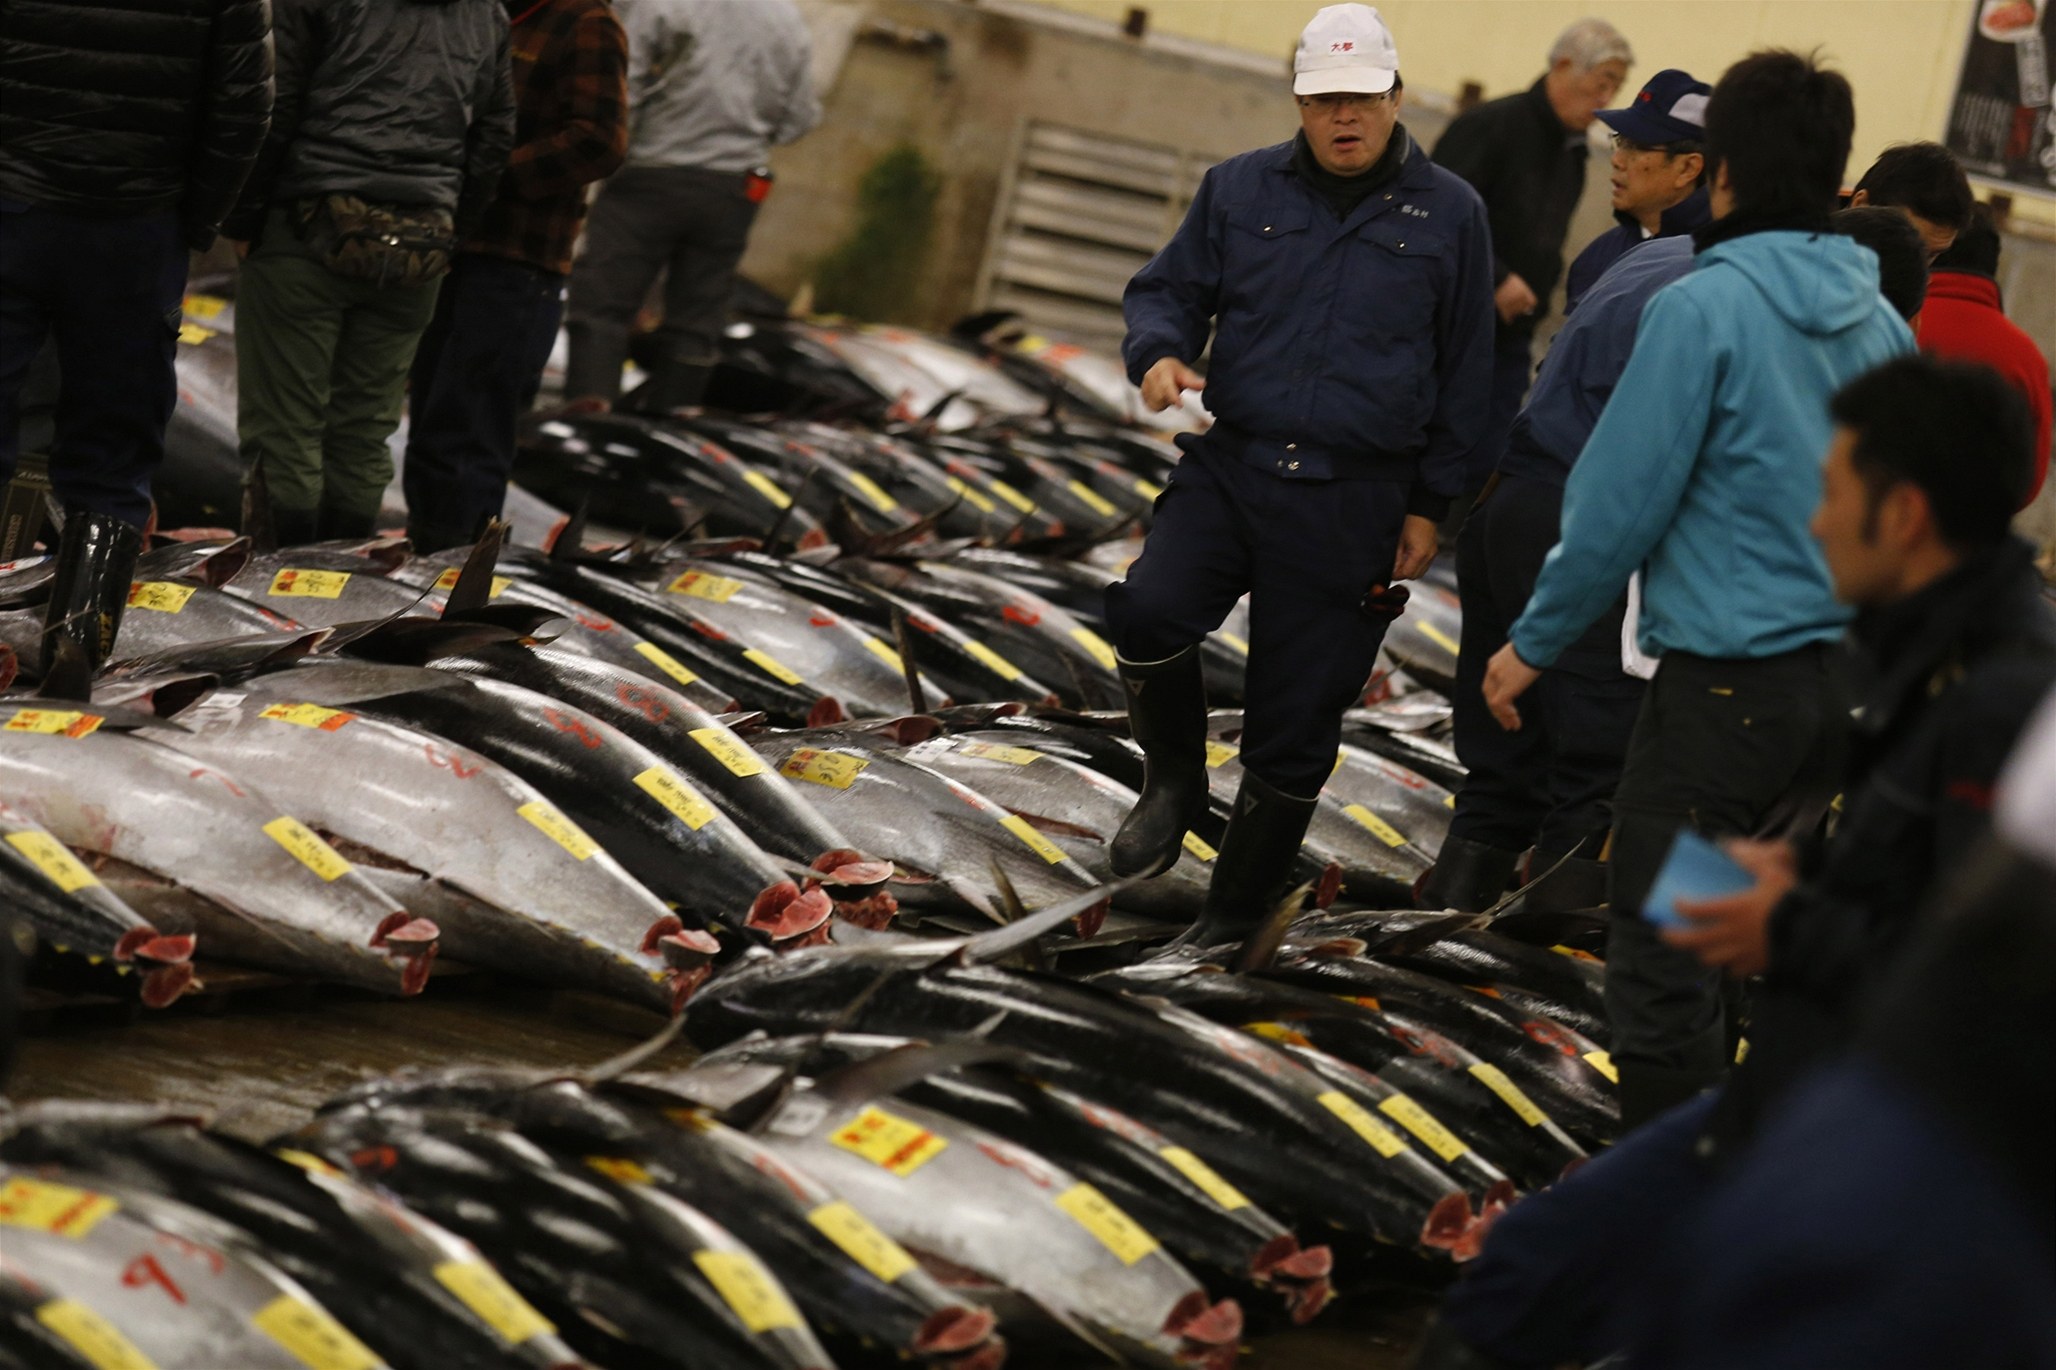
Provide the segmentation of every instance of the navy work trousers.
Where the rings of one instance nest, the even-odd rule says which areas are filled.
[[[1472,451],[1465,489],[1474,493],[1487,482],[1505,450],[1515,420],[1521,410],[1534,375],[1532,329],[1511,329],[1501,324],[1495,331],[1492,384],[1488,424],[1479,444]]]
[[[21,389],[45,340],[54,340],[61,374],[49,475],[64,506],[115,516],[141,527],[150,517],[152,476],[163,458],[165,430],[177,399],[174,360],[189,258],[176,212],[131,217],[74,214],[48,208],[0,206],[0,483],[12,477],[19,448]]]
[[[1357,700],[1371,672],[1388,622],[1361,608],[1366,592],[1391,580],[1408,492],[1403,484],[1366,480],[1291,480],[1248,466],[1202,438],[1191,445],[1159,499],[1144,550],[1122,581],[1107,590],[1107,621],[1121,656],[1136,662],[1159,661],[1195,644],[1220,625],[1244,593],[1251,595],[1251,628],[1241,760],[1245,767],[1287,795],[1317,795],[1336,762],[1342,713]]]
[[[1503,473],[1490,495],[1474,507],[1459,538],[1458,579],[1464,617],[1453,703],[1456,751],[1467,770],[1450,828],[1452,835],[1503,850],[1599,857],[1611,819],[1611,805],[1643,692],[1643,683],[1620,669],[1620,639],[1625,601],[1595,622],[1520,700],[1523,727],[1512,733],[1501,728],[1484,704],[1481,685],[1491,656],[1505,645],[1509,628],[1526,606],[1548,552],[1557,540],[1564,489],[1547,481]]]
[[[442,284],[433,319],[422,336],[411,367],[409,429],[403,480],[411,530],[426,543],[448,546],[471,541],[486,521],[500,513],[514,460],[518,420],[533,402],[563,314],[564,278],[526,263],[468,252],[458,257]]]

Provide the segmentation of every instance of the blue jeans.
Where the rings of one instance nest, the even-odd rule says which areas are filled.
[[[164,455],[164,432],[177,399],[174,359],[189,258],[175,211],[131,217],[79,214],[13,203],[0,205],[0,483],[12,477],[19,449],[22,387],[45,340],[54,342],[61,375],[49,472],[55,492],[64,506],[114,516],[141,527],[150,516],[152,478]]]
[[[564,278],[528,264],[468,252],[459,256],[443,282],[434,317],[421,339],[410,373],[410,424],[403,479],[410,529],[428,550],[470,541],[487,520],[500,514],[514,459],[518,419],[534,401],[562,314]]]

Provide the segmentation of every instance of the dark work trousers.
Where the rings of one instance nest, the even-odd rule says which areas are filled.
[[[1468,1264],[1444,1301],[1441,1317],[1468,1345],[1520,1370],[1593,1363],[1626,1343],[1634,1333],[1645,1272],[1704,1201],[1715,1183],[1715,1169],[1696,1151],[1716,1101],[1711,1095],[1682,1104],[1608,1149],[1567,1178],[1522,1199],[1494,1224],[1480,1256]]]
[[[758,207],[746,194],[746,173],[711,171],[695,167],[629,167],[617,172],[600,190],[587,221],[584,248],[571,273],[568,302],[566,399],[618,396],[632,328],[660,272],[665,274],[664,319],[656,334],[660,354],[687,365],[710,365],[718,359],[720,333],[727,321],[736,275]]]
[[[21,389],[46,338],[54,342],[61,374],[49,475],[62,504],[144,525],[150,516],[152,478],[163,457],[165,429],[177,400],[174,359],[189,258],[176,212],[131,217],[75,214],[50,209],[0,205],[0,483],[12,477],[18,452]]]
[[[432,321],[422,337],[410,371],[409,426],[403,482],[411,529],[427,551],[471,541],[487,520],[500,514],[515,455],[517,422],[536,396],[562,314],[564,277],[508,258],[466,253],[458,256],[443,282]]]
[[[1781,655],[1758,659],[1713,659],[1666,652],[1642,704],[1615,799],[1605,1000],[1613,1035],[1612,1056],[1621,1074],[1624,1125],[1647,1121],[1638,1101],[1649,1096],[1644,1080],[1667,1080],[1680,1088],[1710,1085],[1721,1077],[1730,1056],[1720,978],[1693,955],[1667,946],[1640,909],[1677,832],[1687,826],[1707,836],[1788,836],[1816,825],[1838,785],[1848,724],[1845,694],[1832,645],[1816,644]]]
[[[1481,688],[1489,658],[1506,644],[1508,629],[1525,608],[1547,554],[1557,542],[1563,487],[1525,476],[1503,474],[1488,496],[1474,506],[1459,540],[1458,576],[1463,615],[1454,700],[1454,743],[1467,774],[1458,792],[1450,834],[1503,850],[1599,858],[1611,820],[1611,806],[1645,684],[1620,670],[1623,600],[1589,627],[1519,701],[1523,727],[1511,732],[1502,729],[1486,707]]]
[[[1388,622],[1362,610],[1364,595],[1391,578],[1408,491],[1403,484],[1367,480],[1288,480],[1250,466],[1200,440],[1180,460],[1156,508],[1142,555],[1107,593],[1107,620],[1117,651],[1132,662],[1159,661],[1193,645],[1219,626],[1243,594],[1251,595],[1251,627],[1241,759],[1246,768],[1286,795],[1315,796],[1335,766],[1343,711],[1357,700],[1372,670]]]
[[[1512,427],[1525,399],[1533,378],[1533,327],[1510,328],[1502,324],[1495,329],[1494,362],[1489,421],[1481,442],[1474,448],[1465,488],[1475,491],[1485,484],[1505,450]]]

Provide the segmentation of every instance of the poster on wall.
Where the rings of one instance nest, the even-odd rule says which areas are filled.
[[[2051,100],[2050,53],[2056,50],[2056,13],[2048,0],[1978,0],[1950,115],[1946,143],[1974,177],[2030,192],[2056,193],[2056,109]]]

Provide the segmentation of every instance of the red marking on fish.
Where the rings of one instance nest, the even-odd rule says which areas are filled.
[[[247,798],[247,792],[227,776],[205,767],[199,767],[189,771],[189,779],[197,779],[206,777],[214,779],[239,798]]]
[[[832,616],[822,614],[810,615],[809,622],[810,626],[817,628],[828,628],[837,626],[839,620]]]
[[[659,696],[652,691],[640,686],[623,683],[616,686],[617,698],[623,705],[636,711],[653,723],[661,723],[671,716],[670,706]]]
[[[557,731],[577,737],[587,749],[601,749],[604,740],[588,726],[585,721],[552,707],[544,710],[544,717]]]
[[[1576,1058],[1580,1056],[1577,1039],[1556,1023],[1546,1020],[1531,1020],[1522,1021],[1522,1030],[1532,1039],[1541,1044],[1554,1048],[1567,1057]]]
[[[424,743],[425,754],[430,764],[436,767],[451,770],[454,776],[461,780],[467,780],[479,775],[483,764],[467,763],[460,753],[453,751],[446,751],[435,742]]]
[[[186,1305],[189,1301],[182,1289],[171,1278],[153,1255],[145,1254],[130,1262],[123,1270],[120,1278],[123,1286],[132,1289],[154,1284],[160,1287],[179,1305]]]
[[[791,1171],[769,1155],[758,1153],[752,1157],[752,1163],[761,1173],[783,1185],[802,1203],[807,1203],[813,1196],[799,1181]]]
[[[1053,1177],[1024,1153],[994,1142],[982,1140],[976,1143],[976,1148],[997,1165],[1018,1171],[1040,1188],[1047,1190],[1053,1187]],[[923,1140],[929,1134],[923,1132]]]
[[[1006,620],[1025,626],[1033,626],[1040,623],[1041,619],[1040,613],[1030,608],[1009,604],[1003,608],[1002,615]]]
[[[206,1264],[213,1273],[219,1275],[226,1269],[226,1260],[219,1251],[173,1233],[159,1231],[154,1235],[159,1243],[169,1246],[190,1258]]]

